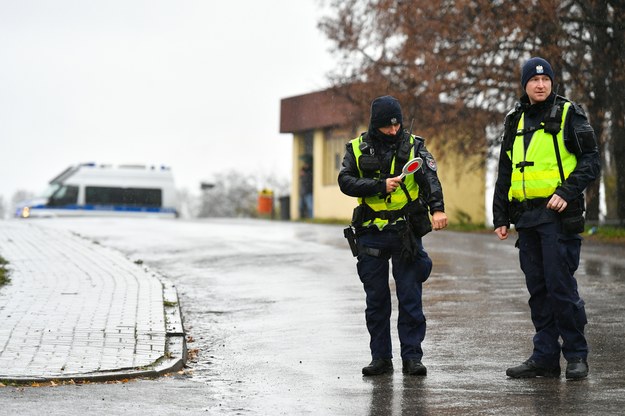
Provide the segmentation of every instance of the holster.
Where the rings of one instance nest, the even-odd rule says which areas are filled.
[[[358,249],[357,239],[353,229],[350,225],[344,229],[344,236],[347,240],[350,247],[352,253],[354,257],[357,257],[359,253],[359,247]]]

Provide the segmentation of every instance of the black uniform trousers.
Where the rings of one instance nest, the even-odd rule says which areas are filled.
[[[392,358],[392,347],[390,325],[390,320],[392,307],[389,283],[389,259],[392,265],[392,272],[395,282],[399,313],[397,326],[401,348],[401,359],[421,359],[423,355],[421,344],[424,339],[426,330],[426,321],[422,308],[422,284],[429,277],[432,267],[432,261],[424,250],[420,237],[418,241],[419,249],[415,260],[409,260],[402,256],[402,243],[399,233],[395,230],[381,230],[374,229],[358,235],[358,246],[370,248],[375,250],[362,250],[358,257],[357,270],[366,294],[366,322],[370,338],[370,351],[373,359],[381,359]],[[372,251],[380,255],[371,255]]]
[[[576,234],[562,233],[560,220],[551,221],[525,228],[518,228],[518,243],[521,268],[525,275],[527,288],[530,296],[529,303],[532,319],[536,332],[533,338],[534,348],[531,358],[541,365],[552,368],[558,366],[561,352],[567,361],[576,358],[587,359],[588,347],[583,328],[587,322],[583,301],[578,292],[577,282],[574,276],[579,264],[581,244],[581,237]]]

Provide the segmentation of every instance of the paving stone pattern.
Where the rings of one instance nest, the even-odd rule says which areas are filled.
[[[67,232],[40,227],[26,222],[0,221],[0,255],[9,262],[10,283],[0,289],[0,378],[70,378],[74,375],[135,369],[150,365],[166,354],[166,324],[163,301],[163,284],[154,274],[115,251]]]

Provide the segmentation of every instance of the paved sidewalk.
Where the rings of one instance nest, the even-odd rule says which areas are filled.
[[[24,382],[58,380],[84,380],[99,381],[138,377],[152,377],[182,368],[186,359],[186,345],[176,290],[170,283],[142,265],[135,263],[117,252],[68,232],[46,228],[33,221],[0,221],[0,255],[9,262],[10,283],[0,289],[0,382]]]

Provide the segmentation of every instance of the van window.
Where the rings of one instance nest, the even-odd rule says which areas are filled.
[[[117,205],[130,206],[153,207],[161,207],[162,203],[162,189],[132,188],[103,187],[91,186],[87,186],[85,190],[85,203],[91,205]]]
[[[50,206],[59,206],[72,205],[77,203],[78,193],[78,186],[65,185],[67,186],[61,186],[53,193],[49,199],[48,204]]]

